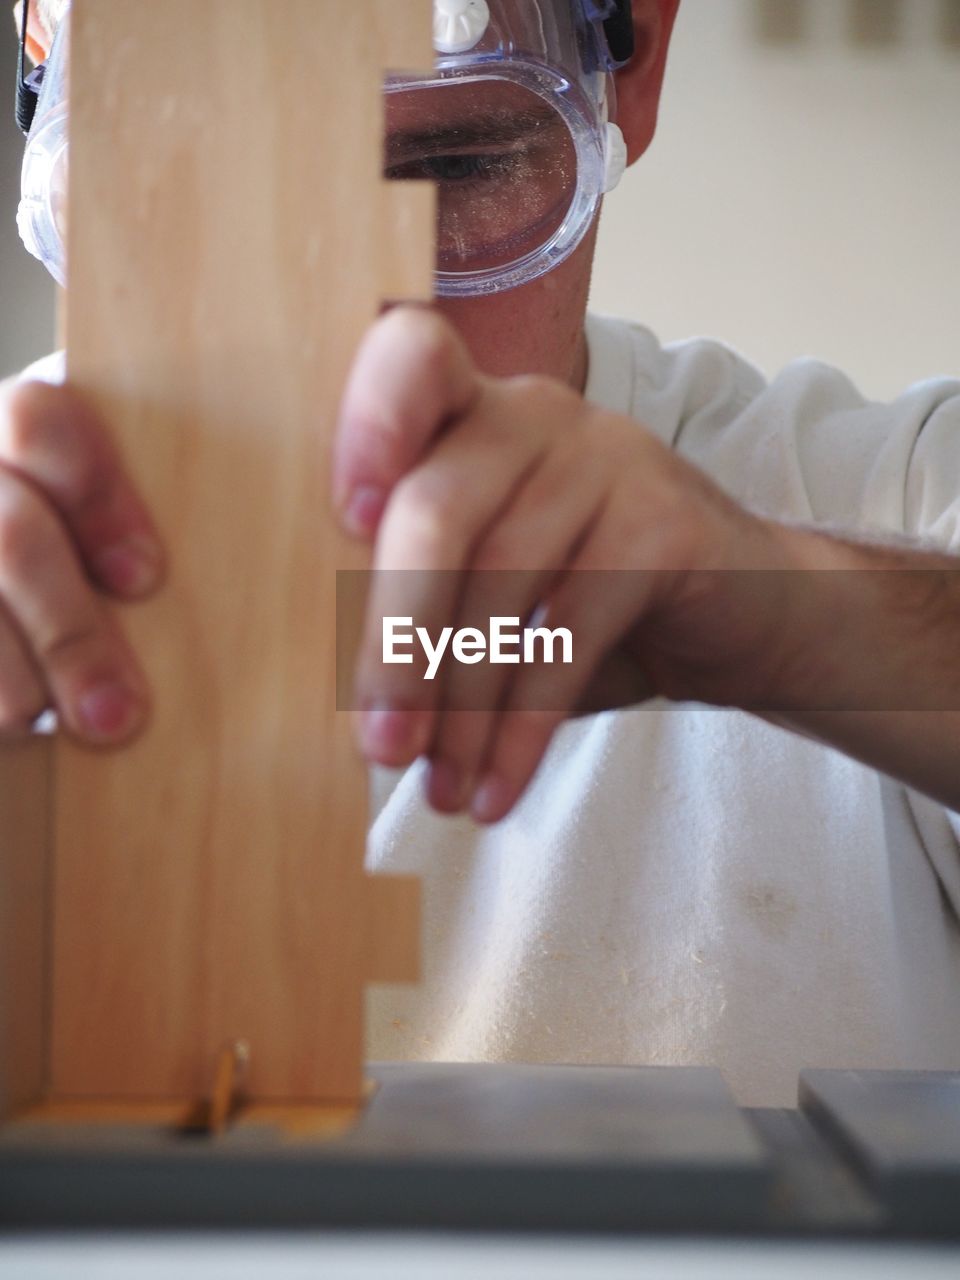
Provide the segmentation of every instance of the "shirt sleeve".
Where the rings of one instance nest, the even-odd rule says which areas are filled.
[[[943,378],[918,384],[888,405],[865,401],[841,374],[816,366],[807,373],[818,389],[807,395],[796,420],[797,453],[814,519],[837,528],[905,537],[950,551],[960,552],[960,382]]]
[[[905,533],[933,543],[960,554],[960,390],[956,390],[932,405],[917,434],[907,469],[905,492]]]

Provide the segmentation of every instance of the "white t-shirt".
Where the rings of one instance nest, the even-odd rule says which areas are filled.
[[[424,980],[418,987],[374,987],[369,997],[369,1056],[380,1059],[719,1065],[744,1105],[793,1105],[798,1070],[805,1066],[960,1069],[960,818],[845,757],[737,712],[656,704],[577,720],[561,729],[530,789],[510,817],[490,830],[434,814],[422,800],[422,764],[397,775],[375,769],[368,865],[377,872],[419,874],[424,888]],[[867,404],[842,374],[809,361],[792,365],[772,384],[723,345],[697,340],[662,350],[651,333],[621,322],[590,318],[588,400],[636,419],[693,461],[742,503],[765,514],[835,527],[919,536],[960,552],[960,384],[945,380],[918,385],[892,405]],[[27,375],[63,380],[59,355],[35,365]]]
[[[587,718],[564,726],[517,809],[493,829],[433,814],[422,798],[423,762],[398,775],[376,770],[368,864],[376,872],[418,874],[424,889],[424,978],[418,987],[374,987],[369,996],[369,1054],[376,1059],[718,1065],[744,1105],[793,1105],[801,1067],[960,1068],[960,819],[844,756],[735,711],[659,704]],[[922,383],[889,407],[865,402],[841,374],[812,362],[794,364],[770,384],[729,349],[701,340],[663,349],[647,331],[616,321],[590,319],[588,400],[633,417],[694,462],[744,505],[767,514],[835,527],[916,535],[960,551],[960,383]]]

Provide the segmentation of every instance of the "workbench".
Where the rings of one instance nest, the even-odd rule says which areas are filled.
[[[10,1123],[0,1134],[0,1225],[4,1230],[249,1229],[402,1229],[867,1241],[891,1239],[960,1242],[960,1075],[809,1070],[800,1076],[798,1109],[738,1109],[719,1072],[703,1068],[540,1067],[414,1063],[371,1066],[375,1092],[358,1121],[333,1138],[295,1140],[266,1124],[237,1126],[216,1139],[143,1126]]]

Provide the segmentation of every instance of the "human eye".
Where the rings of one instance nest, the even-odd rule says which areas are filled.
[[[451,150],[416,156],[396,157],[387,165],[386,176],[391,179],[410,180],[422,179],[448,186],[475,184],[479,185],[508,180],[516,176],[523,163],[523,155],[507,150],[496,151],[480,150]]]

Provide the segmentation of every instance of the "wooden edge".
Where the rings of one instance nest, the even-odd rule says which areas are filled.
[[[67,1100],[51,1099],[26,1106],[16,1112],[11,1118],[16,1124],[43,1127],[67,1127],[91,1125],[109,1127],[145,1127],[179,1130],[187,1127],[196,1107],[196,1103],[179,1100],[144,1101],[110,1100]]]
[[[197,1103],[180,1100],[163,1101],[133,1100],[64,1100],[47,1101],[22,1108],[9,1118],[15,1125],[51,1129],[72,1130],[89,1126],[93,1129],[157,1129],[170,1132],[172,1136],[193,1134]],[[211,1142],[225,1133],[256,1128],[272,1128],[283,1141],[318,1141],[339,1138],[358,1123],[376,1086],[368,1081],[365,1086],[364,1097],[359,1103],[263,1103],[253,1100],[242,1104],[222,1129],[209,1133]]]
[[[420,979],[420,880],[415,877],[385,877],[371,876],[367,878],[365,891],[366,955],[365,971],[368,982],[395,983],[417,983]]]
[[[436,252],[437,187],[432,182],[384,181],[381,238],[382,245],[380,274],[383,303],[432,300]],[[407,0],[399,5],[393,0],[378,0],[375,17],[377,31],[371,34],[380,48],[384,73],[430,74],[434,64],[432,0]]]
[[[433,284],[436,261],[435,235],[437,190],[433,183],[416,181],[384,181],[382,185],[384,206],[380,277],[383,302],[406,301],[430,301],[433,296]],[[424,228],[429,228],[429,235],[424,235]]]
[[[47,1072],[47,969],[49,934],[49,799],[52,770],[51,740],[39,736],[22,743],[0,745],[0,1120],[44,1095]]]
[[[433,26],[434,8],[432,0],[377,0],[373,15],[375,30],[369,33],[380,49],[382,62],[387,73],[429,73],[433,68]]]

